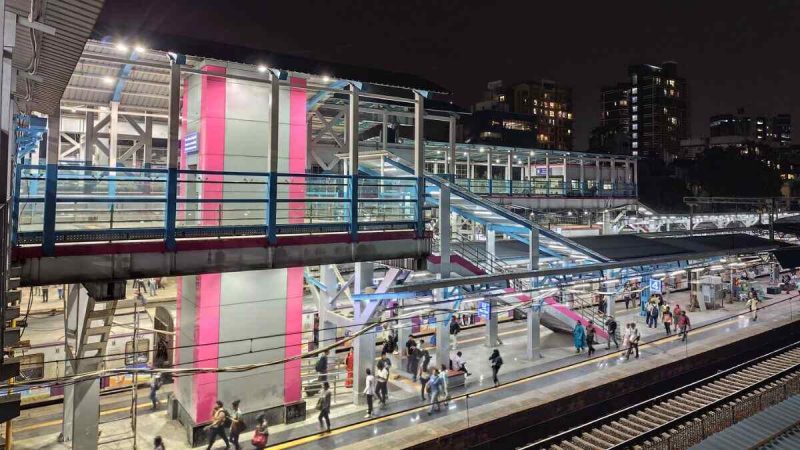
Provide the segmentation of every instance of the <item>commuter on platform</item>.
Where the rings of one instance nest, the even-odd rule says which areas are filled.
[[[151,277],[148,281],[148,285],[150,296],[156,296],[157,286],[156,279]]]
[[[451,319],[449,332],[450,334],[450,342],[452,350],[457,348],[457,334],[461,332],[461,327],[456,317],[454,315]]]
[[[585,329],[581,321],[578,320],[573,331],[573,335],[574,345],[576,349],[576,353],[581,353],[585,345],[586,338],[586,334]]]
[[[759,301],[757,297],[752,297],[750,298],[749,298],[746,304],[751,314],[751,317],[753,321],[757,321],[758,315],[758,305]]]
[[[424,341],[420,339],[418,348],[419,352],[418,355],[418,359],[423,371],[428,372],[431,356],[428,350],[424,348]]]
[[[628,353],[630,348],[630,344],[631,332],[630,323],[626,324],[625,325],[625,326],[622,337],[622,344],[626,354]]]
[[[389,371],[384,362],[381,360],[376,363],[376,395],[382,407],[386,406],[388,390]]]
[[[363,392],[366,396],[367,402],[367,413],[364,418],[369,418],[373,416],[373,398],[375,394],[376,384],[375,378],[372,374],[371,370],[368,367],[366,370],[366,377],[365,388]]]
[[[418,359],[416,351],[417,344],[415,340],[410,336],[405,345],[406,350],[407,362],[406,371],[411,374],[414,382],[416,381],[416,375],[418,367]]]
[[[453,365],[453,369],[464,373],[468,376],[472,375],[468,371],[466,367],[466,361],[461,351],[457,351],[455,358],[451,360],[451,364]]]
[[[382,352],[379,362],[382,362],[384,366],[387,370],[388,372],[391,368],[392,364],[387,352]]]
[[[629,293],[625,293],[624,297],[623,298],[626,310],[630,308],[629,307],[631,300],[631,296]]]
[[[232,404],[233,410],[231,415],[230,436],[230,440],[233,444],[236,450],[241,450],[241,447],[239,443],[239,434],[245,430],[245,423],[243,419],[243,414],[239,406],[241,401],[237,399]]]
[[[64,300],[64,287],[63,285],[59,285],[58,284],[57,289],[58,300]]]
[[[320,428],[324,427],[323,426],[323,419],[326,426],[326,430],[330,433],[330,419],[329,417],[331,405],[331,396],[332,396],[329,383],[327,381],[323,383],[323,389],[320,395],[320,399],[318,401],[318,408],[319,412],[318,419]]]
[[[448,373],[447,364],[441,364],[440,373],[440,377],[442,380],[442,393],[444,400],[445,406],[449,402],[449,398]]]
[[[639,359],[639,349],[640,333],[636,326],[635,322],[629,324],[630,329],[629,342],[626,359],[629,359],[632,351],[635,350],[635,358]]]
[[[595,341],[596,333],[596,328],[592,320],[589,320],[586,329],[586,342],[588,350],[587,357],[591,358],[595,351],[594,345]]]
[[[664,310],[662,314],[662,319],[667,336],[671,336],[672,332],[671,327],[673,319],[673,315],[668,305],[666,305]]]
[[[492,373],[494,386],[497,386],[499,384],[498,373],[500,369],[503,364],[503,360],[498,349],[494,349],[492,354],[489,359],[491,362]]]
[[[650,308],[651,326],[653,328],[657,328],[658,319],[659,315],[659,307],[657,303],[651,302],[649,306],[648,307]]]
[[[681,311],[681,314],[678,320],[677,324],[681,337],[681,341],[686,341],[688,334],[689,329],[690,331],[691,325],[690,321],[685,311]]]
[[[152,403],[152,407],[154,410],[158,408],[159,404],[157,397],[158,390],[162,387],[163,383],[160,373],[157,373],[152,376],[150,383],[149,397]]]
[[[255,449],[259,450],[263,450],[267,446],[269,433],[268,428],[268,423],[266,419],[266,415],[261,414],[255,418],[257,423],[255,429],[254,434],[251,440],[251,444]]]
[[[43,303],[47,303],[49,299],[49,286],[43,286],[42,289],[42,301]]]
[[[221,401],[217,400],[211,414],[212,420],[211,424],[206,428],[208,435],[208,441],[207,450],[211,450],[212,447],[217,436],[221,437],[225,444],[227,449],[231,447],[225,431],[225,426],[229,416],[226,410],[225,410]]]
[[[166,450],[166,448],[163,442],[163,438],[161,436],[157,436],[154,438],[153,449],[156,450]]]
[[[681,310],[680,305],[675,305],[674,309],[672,310],[673,318],[673,322],[680,318],[682,310],[681,312]]]
[[[424,402],[426,399],[425,394],[430,378],[430,373],[426,370],[420,365],[417,376],[418,376],[420,387],[421,400]]]
[[[353,388],[353,381],[354,359],[354,351],[352,347],[351,347],[345,359],[346,371],[345,388]]]
[[[315,365],[315,371],[318,375],[318,381],[322,382],[327,381],[328,362],[327,357],[327,351],[323,351],[325,352],[320,353],[319,358]]]
[[[437,411],[441,410],[440,409],[439,400],[440,396],[442,380],[439,375],[439,371],[436,369],[432,369],[432,373],[427,382],[427,387],[429,391],[430,401],[430,408],[428,412],[428,416],[432,414],[435,406]]]
[[[609,316],[606,320],[605,324],[608,334],[607,349],[610,349],[610,345],[613,340],[618,350],[620,346],[616,336],[617,329],[618,325],[616,321],[613,316]]]

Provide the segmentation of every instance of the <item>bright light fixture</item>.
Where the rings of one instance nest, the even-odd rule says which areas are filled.
[[[134,50],[138,53],[142,53],[146,51],[145,47],[143,45],[139,44],[137,44],[134,48]]]
[[[258,72],[263,73],[265,73],[267,70],[268,69],[267,66],[263,65],[259,65],[257,68]]]
[[[102,79],[105,84],[111,84],[113,83],[113,79],[111,77],[107,76],[106,76]]]
[[[328,75],[324,75],[322,78],[323,82],[327,82],[326,83],[330,81],[330,77]]]
[[[129,50],[128,46],[123,43],[119,43],[116,45],[116,49],[122,52],[126,52]]]

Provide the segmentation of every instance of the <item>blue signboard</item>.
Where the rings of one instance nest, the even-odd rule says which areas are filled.
[[[478,307],[477,311],[479,316],[480,317],[486,320],[488,320],[491,314],[491,303],[488,301],[482,301],[478,303]]]
[[[662,280],[656,279],[651,279],[650,281],[649,279],[649,284],[650,294],[662,294],[663,284]]]
[[[187,133],[184,139],[183,147],[186,155],[197,154],[198,150],[198,132],[193,132],[191,133]]]
[[[548,172],[548,168],[546,167],[536,167],[536,176],[547,176]]]

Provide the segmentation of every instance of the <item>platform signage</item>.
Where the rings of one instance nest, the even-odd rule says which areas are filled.
[[[477,310],[479,317],[480,317],[486,320],[490,319],[491,311],[491,303],[488,301],[482,301],[477,304],[479,305],[478,306]]]
[[[548,167],[536,167],[536,176],[547,176],[548,174]]]
[[[649,284],[650,294],[662,294],[663,284],[662,280],[655,279],[651,279],[650,281],[649,279]]]
[[[198,154],[198,132],[193,132],[191,133],[187,133],[184,139],[183,147],[186,155]]]

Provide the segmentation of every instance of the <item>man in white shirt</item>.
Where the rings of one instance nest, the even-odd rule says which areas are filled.
[[[376,382],[375,378],[372,374],[371,370],[368,367],[366,370],[366,379],[365,388],[363,392],[367,398],[367,413],[364,418],[370,418],[373,414],[373,397],[375,394]]]

